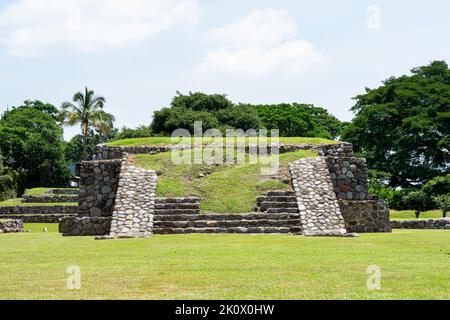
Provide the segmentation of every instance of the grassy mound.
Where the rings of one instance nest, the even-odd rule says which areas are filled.
[[[108,146],[143,146],[160,145],[176,143],[178,141],[172,141],[172,137],[147,137],[145,138],[134,138],[119,140],[108,143]],[[279,140],[280,143],[289,144],[331,144],[338,142],[322,138],[304,137],[280,137]],[[257,138],[239,138],[241,141],[245,139],[246,143],[256,143],[258,142]],[[202,143],[206,144],[211,142],[210,140],[205,138]],[[224,140],[216,137],[214,142],[220,142]],[[269,137],[269,141],[271,140]]]
[[[230,165],[210,166],[205,164],[183,165],[177,165],[172,162],[170,152],[151,155],[136,155],[136,165],[141,167],[160,171],[157,186],[157,195],[166,197],[187,196],[192,195],[201,197],[201,212],[230,213],[242,213],[251,211],[256,202],[256,198],[270,190],[284,190],[289,186],[279,180],[275,180],[261,174],[262,164],[255,164]],[[315,152],[310,150],[280,154],[280,159],[281,170],[286,169],[288,163],[304,157],[316,156]]]

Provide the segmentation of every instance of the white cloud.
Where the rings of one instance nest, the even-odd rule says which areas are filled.
[[[218,47],[208,52],[199,67],[200,73],[204,74],[219,73],[258,76],[271,73],[298,73],[315,64],[319,64],[325,61],[324,56],[310,43],[298,38],[298,28],[295,21],[286,10],[267,9],[257,10],[227,26],[211,29],[208,33],[208,38],[219,43]]]
[[[199,16],[199,4],[196,0],[67,0],[17,0],[10,4],[0,11],[0,43],[5,46],[10,53],[25,56],[45,53],[51,50],[69,50],[77,52],[91,52],[104,51],[118,48],[143,41],[155,34],[176,25],[190,24],[196,22]]]

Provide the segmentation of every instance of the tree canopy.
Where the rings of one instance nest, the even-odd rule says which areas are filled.
[[[380,87],[373,89],[366,88],[366,93],[355,97],[356,103],[352,110],[356,113],[353,121],[344,131],[342,138],[346,141],[352,142],[357,152],[368,160],[368,165],[373,169],[386,172],[391,175],[390,186],[408,186],[422,184],[434,177],[448,173],[450,168],[450,71],[446,62],[442,61],[434,61],[428,65],[412,69],[411,74],[387,79]]]
[[[56,118],[57,109],[54,106],[37,101],[26,101],[23,106],[15,107],[4,113],[0,121],[0,148],[4,164],[10,169],[20,173],[20,187],[47,186],[65,186],[70,178],[70,173],[65,164],[63,153],[63,132],[57,123]]]
[[[338,137],[344,125],[336,118],[328,113],[326,109],[303,104],[254,105],[250,104],[234,104],[225,95],[215,94],[210,95],[199,92],[186,95],[177,92],[171,103],[170,108],[164,108],[154,113],[151,129],[154,134],[170,134],[177,129],[182,128],[193,132],[194,121],[203,121],[203,129],[216,128],[224,132],[227,129],[262,129],[280,129],[280,136],[296,136],[319,137],[332,139]]]

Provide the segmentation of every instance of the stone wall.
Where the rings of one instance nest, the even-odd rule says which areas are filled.
[[[387,203],[380,200],[358,201],[339,200],[338,202],[345,222],[346,228],[348,232],[366,233],[375,232],[391,232],[389,209]]]
[[[50,214],[76,214],[78,210],[76,206],[49,206],[44,205],[40,206],[10,206],[0,207],[0,219],[4,215],[13,215],[34,214],[43,214],[41,215]]]
[[[176,234],[199,233],[247,233],[256,234],[263,233],[270,234],[283,233],[302,234],[299,213],[290,214],[286,213],[255,213],[246,214],[207,214],[203,215],[193,214],[173,214],[155,215],[154,220],[154,234]]]
[[[335,157],[346,157],[350,158],[354,157],[353,146],[351,143],[347,143],[341,142],[342,143],[332,144],[324,144],[317,146],[313,148],[318,150],[320,156]]]
[[[176,145],[169,144],[165,145],[145,146],[117,146],[97,145],[94,150],[95,160],[121,159],[124,153],[131,154],[155,154],[163,152],[167,152],[176,149],[190,149],[192,145]],[[339,156],[354,157],[352,145],[348,143],[330,144],[285,144],[281,143],[277,145],[279,153],[284,153],[302,150],[317,150],[320,155],[327,156]],[[256,145],[250,146],[252,147],[246,146],[245,151],[248,152],[253,151]],[[266,152],[270,153],[272,147],[276,149],[276,146],[272,146],[269,142],[267,146],[268,151]],[[260,152],[257,148],[255,152]]]
[[[368,200],[368,171],[366,161],[364,158],[334,157],[326,157],[328,168],[335,192],[338,199],[347,200]]]
[[[118,187],[113,212],[113,216],[109,237],[145,237],[150,236],[153,232],[153,217],[155,209],[156,189],[156,182],[157,178],[156,171],[139,168],[131,165],[131,160],[126,153],[122,161]]]
[[[23,195],[21,201],[24,203],[50,203],[71,202],[78,202],[79,200],[78,196],[76,195],[47,195],[39,196]]]
[[[24,224],[25,223],[58,223],[62,220],[69,217],[77,217],[77,215],[75,214],[40,214],[38,215],[9,215],[1,216],[2,219],[15,219],[22,220]]]
[[[440,219],[418,220],[399,220],[391,221],[391,227],[394,229],[441,229],[450,230],[450,218],[442,218]]]
[[[3,233],[13,233],[24,232],[24,229],[22,220],[0,220],[0,234]]]
[[[114,202],[116,195],[121,165],[121,160],[105,160],[101,161],[83,161],[81,166],[80,179],[79,199],[78,214],[82,216],[101,217],[111,216],[113,211]]]
[[[53,189],[49,191],[49,194],[60,195],[78,195],[79,191],[79,189],[78,188],[74,188],[72,189]]]
[[[62,220],[59,225],[59,232],[64,236],[104,236],[109,234],[111,225],[112,217],[67,217]]]
[[[304,235],[311,236],[351,236],[347,233],[344,220],[341,214],[336,195],[333,190],[333,187],[327,167],[325,157],[319,157],[313,158],[304,158],[289,164],[293,186],[297,200],[301,223]]]

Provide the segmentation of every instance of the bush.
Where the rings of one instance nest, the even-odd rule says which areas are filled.
[[[446,217],[448,212],[450,211],[450,193],[447,194],[433,197],[434,201],[442,212],[443,213],[443,217]]]
[[[3,201],[8,199],[15,198],[17,195],[17,185],[15,179],[10,175],[1,175],[0,178],[0,201]]]

